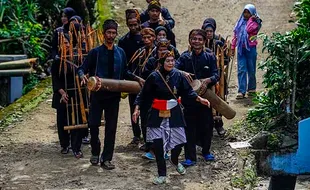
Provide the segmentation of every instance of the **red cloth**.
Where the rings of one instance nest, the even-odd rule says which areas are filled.
[[[159,110],[169,110],[175,107],[176,105],[177,107],[177,104],[181,102],[181,99],[176,100],[174,99],[168,100],[164,100],[154,99],[152,106],[152,108]]]

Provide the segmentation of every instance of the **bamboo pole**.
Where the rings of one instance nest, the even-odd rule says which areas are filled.
[[[90,77],[87,86],[89,90],[93,91],[104,90],[118,92],[123,92],[132,93],[136,94],[140,92],[141,88],[141,87],[138,82],[134,81],[119,80],[109,79],[104,79],[96,77]],[[236,112],[224,101],[213,92],[209,89],[203,90],[201,90],[201,82],[197,80],[192,84],[193,88],[196,92],[199,91],[202,97],[207,98],[210,102],[212,107],[217,111],[222,114],[225,118],[230,119],[234,118],[236,114]]]
[[[221,71],[219,84],[220,86],[220,96],[224,101],[225,97],[225,83],[224,68],[224,50],[222,48],[218,48],[220,49],[220,73]]]
[[[11,61],[0,63],[0,70],[5,70],[18,69],[29,68],[36,63],[37,63],[37,58],[33,58],[29,59],[26,59],[14,61]]]
[[[15,69],[13,70],[0,70],[0,77],[7,76],[21,76],[27,74],[35,72],[32,70],[34,69]]]

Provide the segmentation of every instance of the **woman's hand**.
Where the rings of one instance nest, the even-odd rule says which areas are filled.
[[[62,89],[60,89],[59,92],[61,95],[60,103],[64,102],[66,105],[68,102],[68,96],[66,92]]]
[[[208,106],[209,108],[210,106],[210,102],[206,99],[199,96],[198,96],[196,100],[197,101],[204,105]]]
[[[136,106],[134,112],[132,116],[132,119],[134,123],[137,123],[138,118],[140,114],[139,106]]]

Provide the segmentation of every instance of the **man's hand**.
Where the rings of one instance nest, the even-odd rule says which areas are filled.
[[[86,75],[82,75],[84,76],[80,77],[81,81],[81,86],[83,86],[85,84],[86,85],[88,81],[88,79]]]
[[[210,102],[206,99],[199,96],[198,96],[196,100],[197,101],[204,105],[208,106],[209,108],[210,106]]]
[[[136,80],[139,84],[142,88],[145,83],[145,80],[140,77],[136,76]]]
[[[164,26],[165,26],[167,22],[164,20],[160,20],[158,21],[159,25]]]
[[[61,95],[60,103],[64,102],[65,103],[67,104],[68,102],[68,96],[66,92],[62,89],[61,89],[58,91]]]
[[[231,56],[235,56],[235,49],[231,49]]]
[[[193,80],[192,76],[194,76],[194,74],[183,71],[182,72],[183,76],[187,79],[189,83],[193,82]]]
[[[204,78],[206,79],[201,79],[202,85],[203,87],[207,87],[208,85],[208,84],[212,82],[210,78]]]
[[[136,106],[134,112],[132,116],[132,119],[134,123],[137,123],[138,118],[140,114],[140,111],[138,106]]]

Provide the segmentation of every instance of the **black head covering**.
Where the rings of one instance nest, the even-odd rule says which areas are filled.
[[[128,21],[128,19],[136,18],[140,24],[141,21],[140,16],[140,15],[137,9],[127,9],[125,12],[126,21]]]
[[[150,2],[148,6],[148,11],[150,11],[152,9],[156,9],[160,11],[161,11],[161,5],[159,1],[154,0]]]
[[[155,30],[155,35],[157,36],[158,35],[160,31],[164,30],[166,33],[167,35],[167,29],[166,28],[162,26],[158,26]]]
[[[211,18],[208,18],[204,20],[202,27],[202,29],[205,29],[206,27],[211,25],[211,26],[214,30],[215,32],[216,28],[216,23],[215,19]]]
[[[104,22],[103,27],[104,32],[105,31],[109,29],[113,29],[117,30],[118,26],[118,25],[115,20],[111,19],[108,19]]]
[[[65,7],[67,8],[64,8],[62,12],[67,16],[68,20],[72,19],[70,18],[76,15],[76,13],[74,9],[70,7]]]
[[[80,16],[76,15],[75,15],[71,17],[69,21],[69,22],[72,21],[77,20],[79,24],[80,22],[81,24],[82,18]]]

